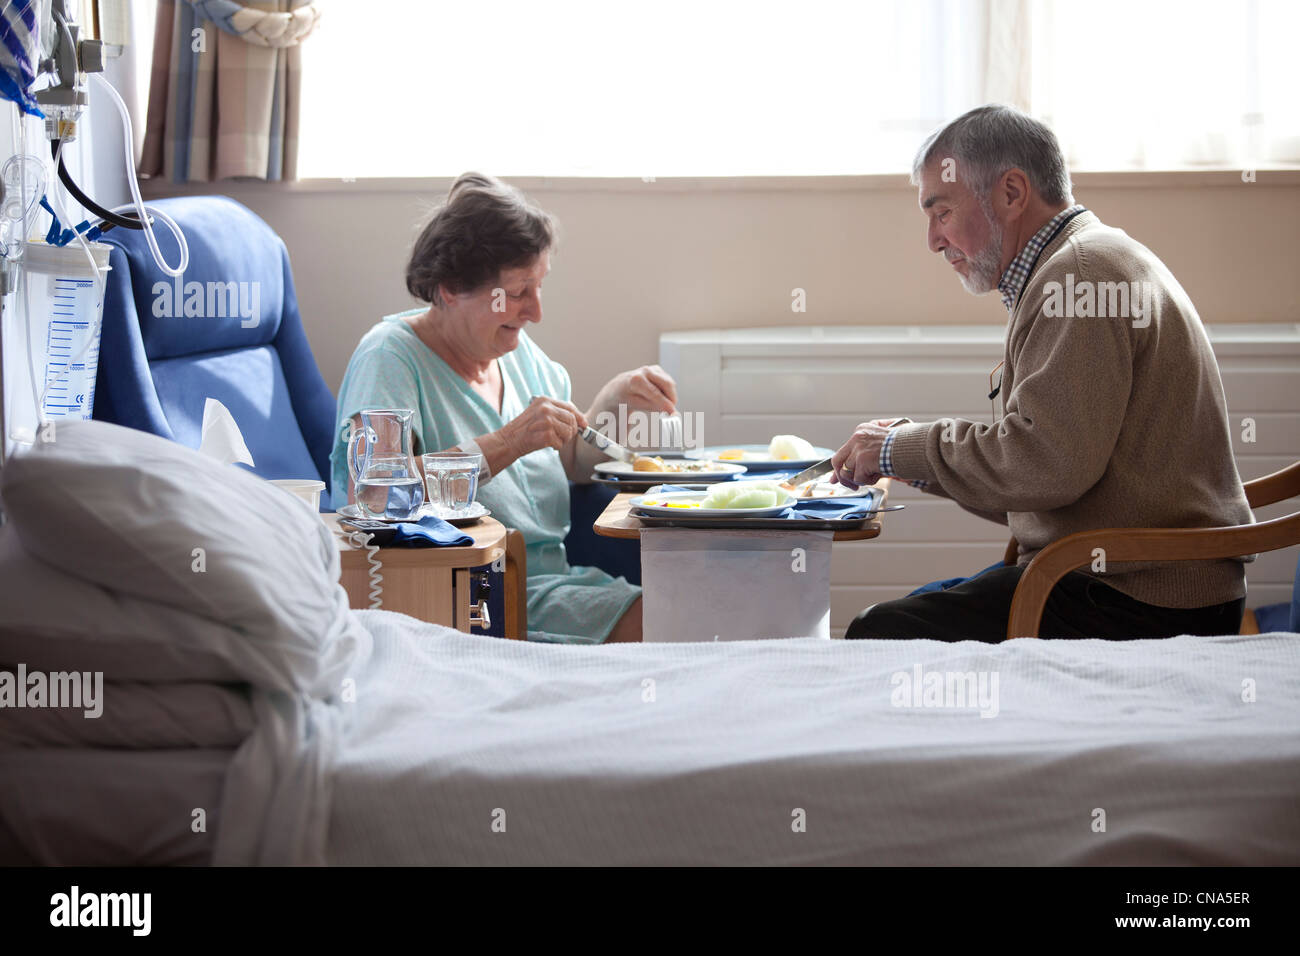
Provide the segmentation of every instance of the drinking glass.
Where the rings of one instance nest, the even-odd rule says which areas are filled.
[[[468,516],[469,510],[475,501],[478,487],[478,479],[482,463],[482,455],[473,453],[430,453],[422,455],[427,493],[427,499],[436,515],[443,518]]]

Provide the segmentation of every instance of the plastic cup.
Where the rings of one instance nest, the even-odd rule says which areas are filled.
[[[325,482],[314,479],[281,479],[270,482],[304,503],[314,512],[319,512],[321,494],[325,489]]]

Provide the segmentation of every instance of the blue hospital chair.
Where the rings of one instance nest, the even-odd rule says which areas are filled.
[[[158,270],[141,231],[117,228],[101,239],[112,247],[93,417],[166,437],[197,449],[206,397],[216,398],[228,408],[243,434],[255,464],[252,471],[265,478],[319,478],[329,484],[329,458],[334,428],[335,400],[318,369],[304,333],[285,244],[265,222],[241,204],[225,197],[203,196],[160,200],[152,203],[178,222],[189,243],[190,261],[180,283]],[[175,265],[179,255],[174,238],[161,224],[155,234],[166,261]]]

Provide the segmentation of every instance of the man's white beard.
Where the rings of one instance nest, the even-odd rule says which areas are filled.
[[[969,275],[960,276],[963,285],[968,292],[975,295],[982,295],[995,288],[1001,277],[1000,261],[1003,236],[1003,227],[986,209],[984,213],[989,224],[990,236],[984,247],[968,260],[970,264]]]

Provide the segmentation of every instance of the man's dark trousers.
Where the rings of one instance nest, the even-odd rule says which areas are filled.
[[[846,630],[846,639],[928,639],[953,642],[971,639],[994,644],[1005,640],[1011,602],[1024,567],[995,565],[968,579],[955,579],[926,586],[903,598],[878,604],[858,615]],[[1055,586],[1047,602],[1039,630],[1039,638],[1098,638],[1114,640],[1169,637],[1182,634],[1201,635],[1238,634],[1246,599],[1194,609],[1167,608],[1143,603],[1078,570],[1066,574]]]

